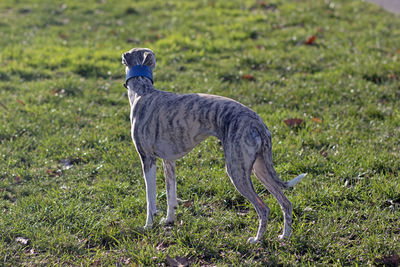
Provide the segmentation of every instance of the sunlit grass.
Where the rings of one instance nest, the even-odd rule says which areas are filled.
[[[171,260],[188,262],[192,265],[361,265],[385,263],[400,254],[400,192],[400,113],[398,105],[400,98],[400,19],[370,4],[359,1],[94,1],[21,1],[3,0],[0,4],[0,258],[0,265],[127,265],[131,263],[145,265],[171,264]],[[278,203],[259,182],[254,181],[254,186],[271,209],[270,220],[263,241],[256,245],[246,244],[246,240],[257,232],[258,219],[253,207],[234,189],[225,173],[223,151],[217,139],[210,138],[177,163],[178,196],[180,200],[175,227],[157,226],[150,230],[144,230],[146,212],[145,191],[140,162],[130,138],[129,105],[123,84],[124,70],[119,56],[134,46],[150,47],[156,54],[155,86],[160,89],[181,93],[198,92],[227,96],[246,104],[261,115],[273,135],[274,164],[281,178],[286,181],[303,172],[310,174],[298,186],[285,192],[293,204],[293,235],[287,242],[279,242],[277,237],[282,230],[283,219]],[[161,162],[158,162],[158,204],[161,218],[166,212],[166,199]],[[288,126],[285,120],[297,118],[303,123],[299,126]]]

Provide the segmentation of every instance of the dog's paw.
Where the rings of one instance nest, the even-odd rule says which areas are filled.
[[[148,230],[152,228],[153,226],[153,224],[146,224],[143,228],[145,229],[143,230]]]
[[[279,241],[283,241],[288,239],[290,237],[286,235],[281,234],[283,235],[279,235],[278,237]]]
[[[174,225],[174,221],[173,219],[163,218],[160,220],[160,224],[161,224],[165,226],[170,226]]]
[[[259,241],[260,240],[255,237],[250,237],[247,241],[247,243],[254,244],[258,243]]]

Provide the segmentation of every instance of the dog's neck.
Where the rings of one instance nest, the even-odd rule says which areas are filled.
[[[146,77],[138,76],[140,77],[134,77],[129,79],[126,85],[126,86],[128,90],[128,95],[131,105],[135,102],[135,98],[136,99],[147,94],[149,94],[155,91],[157,91],[156,90],[153,85],[151,80]]]
[[[129,68],[127,68],[126,77],[126,82],[125,86],[128,90],[132,90],[138,95],[142,95],[148,93],[153,90],[154,90],[153,83],[153,77],[152,70],[149,66],[140,64],[133,66]]]

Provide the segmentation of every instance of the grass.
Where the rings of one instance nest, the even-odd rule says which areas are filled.
[[[181,263],[195,265],[397,265],[400,252],[400,127],[400,18],[371,4],[359,1],[291,1],[287,0],[257,1],[75,1],[1,0],[0,8],[0,265],[153,265]],[[288,180],[303,172],[309,173],[306,179],[286,194],[293,204],[293,236],[283,244],[276,239],[282,230],[282,217],[278,204],[258,182],[254,181],[256,190],[271,208],[270,220],[263,241],[256,245],[245,244],[247,238],[256,234],[258,219],[253,207],[235,191],[224,171],[223,152],[217,139],[210,138],[177,163],[178,197],[183,200],[177,211],[177,224],[169,229],[159,226],[147,231],[141,229],[145,222],[145,188],[139,160],[129,135],[129,107],[125,90],[122,86],[124,70],[119,56],[131,47],[150,47],[155,51],[158,65],[154,75],[156,88],[182,93],[200,92],[224,95],[246,104],[260,114],[273,134],[274,163],[281,179]],[[158,161],[158,202],[162,218],[166,212],[166,198],[161,165]],[[286,125],[285,120],[298,118],[301,125]]]

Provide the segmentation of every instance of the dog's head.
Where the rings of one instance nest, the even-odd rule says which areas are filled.
[[[145,48],[134,48],[129,51],[125,53],[122,54],[122,63],[127,66],[127,70],[132,67],[138,65],[145,65],[149,67],[153,70],[156,66],[156,62],[155,55],[151,49]]]

